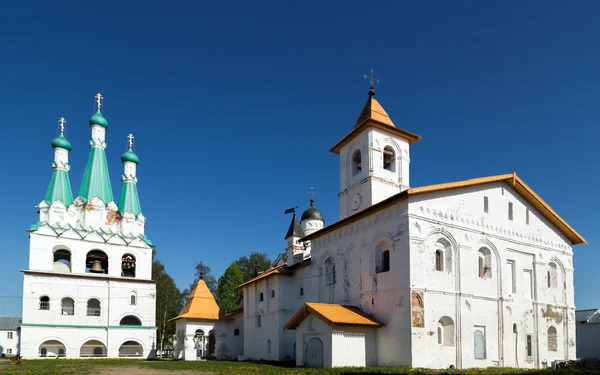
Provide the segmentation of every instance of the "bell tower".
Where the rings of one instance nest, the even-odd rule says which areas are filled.
[[[365,76],[371,83],[368,99],[351,132],[339,141],[330,151],[340,155],[340,174],[339,217],[343,219],[384,200],[409,188],[409,146],[422,138],[417,135],[396,127],[387,113],[375,98],[374,84],[379,81],[374,78],[372,69],[370,76]]]

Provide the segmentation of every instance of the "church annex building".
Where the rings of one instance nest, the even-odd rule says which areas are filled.
[[[515,173],[414,188],[409,183],[410,147],[421,137],[397,127],[377,100],[372,87],[368,99],[354,127],[330,150],[340,156],[339,221],[327,226],[313,199],[299,220],[294,214],[285,238],[287,248],[264,273],[239,286],[243,291],[243,301],[237,311],[221,314],[202,279],[177,319],[176,358],[191,360],[202,358],[232,358],[261,360],[294,360],[298,366],[315,367],[360,366],[400,366],[433,368],[498,366],[528,368],[548,367],[556,360],[575,359],[575,316],[573,274],[573,246],[587,241],[570,226]]]

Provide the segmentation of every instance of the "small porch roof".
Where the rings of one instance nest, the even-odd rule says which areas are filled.
[[[385,325],[373,317],[363,312],[358,307],[352,306],[346,306],[338,304],[330,304],[305,302],[303,306],[284,326],[283,330],[295,330],[301,322],[307,317],[311,312],[331,326],[337,325],[379,327]]]

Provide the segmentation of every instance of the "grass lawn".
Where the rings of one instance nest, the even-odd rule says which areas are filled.
[[[8,361],[0,360],[0,374],[49,374],[53,375],[72,374],[120,375],[201,374],[231,374],[235,375],[250,374],[272,375],[331,374],[409,374],[420,375],[435,374],[439,375],[446,374],[467,375],[484,374],[518,374],[537,375],[547,374],[564,375],[577,373],[581,375],[587,372],[571,370],[554,371],[550,370],[524,370],[500,368],[457,370],[434,370],[395,368],[347,368],[325,369],[306,369],[274,363],[237,362],[223,361],[208,361],[190,362],[166,360],[149,361],[129,359],[101,359],[89,360],[67,359],[47,359],[45,360],[24,360],[22,365],[9,366]]]

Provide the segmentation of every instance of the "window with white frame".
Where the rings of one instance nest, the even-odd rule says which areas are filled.
[[[478,274],[479,278],[483,278],[483,279],[492,277],[491,256],[491,251],[487,248],[484,247],[478,250]]]
[[[6,349],[6,354],[12,354],[12,349]]]
[[[557,331],[555,327],[551,326],[548,329],[547,333],[548,347],[548,351],[555,352],[557,351]]]
[[[547,275],[548,281],[547,279],[548,287],[551,288],[556,288],[558,284],[558,269],[556,263],[552,262],[548,263],[549,269]]]
[[[486,348],[485,331],[485,327],[479,326],[475,326],[474,335],[474,355],[475,359],[486,359]]]
[[[361,173],[362,169],[361,151],[360,150],[356,150],[353,154],[352,159],[352,174],[353,176]]]
[[[7,332],[7,339],[13,339],[13,332]]]

